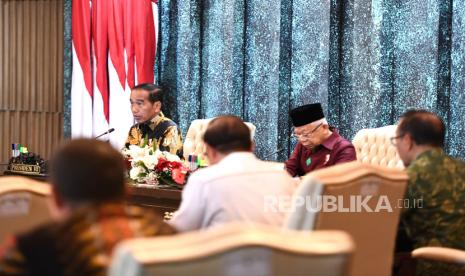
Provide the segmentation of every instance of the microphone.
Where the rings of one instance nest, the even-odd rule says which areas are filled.
[[[109,129],[103,133],[95,137],[94,139],[100,138],[100,137],[110,133],[114,131],[116,129],[113,128],[111,128]]]
[[[277,154],[285,150],[285,147],[280,147],[282,148],[278,148],[278,150],[274,152],[273,152],[270,154],[267,155],[262,159],[265,160],[275,155],[276,154]]]

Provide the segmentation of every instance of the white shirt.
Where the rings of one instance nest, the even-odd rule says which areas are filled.
[[[191,175],[182,193],[181,207],[175,213],[169,223],[179,231],[183,232],[208,227],[215,225],[234,221],[238,221],[283,226],[285,212],[271,211],[267,208],[267,198],[282,196],[290,197],[294,190],[296,183],[286,171],[277,167],[275,163],[258,160],[252,152],[235,152],[226,156],[218,163],[207,168],[201,169]]]

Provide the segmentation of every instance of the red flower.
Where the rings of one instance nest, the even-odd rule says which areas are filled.
[[[171,163],[167,160],[163,158],[160,158],[158,161],[158,162],[154,169],[159,172],[163,171],[165,168],[169,168],[170,164]]]
[[[169,162],[171,163],[169,164],[172,169],[177,169],[182,167],[182,164],[180,162],[172,161],[173,162]]]
[[[177,168],[172,170],[172,178],[177,184],[182,185],[185,183],[185,174],[181,169]]]

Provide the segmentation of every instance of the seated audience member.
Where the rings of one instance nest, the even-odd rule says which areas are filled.
[[[146,84],[148,83],[138,85],[132,89],[130,97],[131,110],[137,123],[133,126],[131,128],[128,135],[126,146],[139,144],[146,136],[153,141],[157,143],[160,150],[176,154],[182,158],[182,148],[183,144],[182,139],[182,135],[180,130],[176,123],[164,116],[161,110],[162,106],[163,94],[162,88],[153,84]]]
[[[72,141],[60,148],[52,159],[51,164],[51,181],[54,201],[60,214],[58,220],[42,226],[27,233],[17,235],[0,249],[0,275],[104,275],[114,246],[120,241],[129,238],[141,236],[151,236],[173,234],[175,230],[159,218],[137,207],[129,207],[124,204],[125,188],[125,168],[122,156],[107,143],[95,140],[82,139]]]
[[[415,248],[426,246],[441,246],[465,249],[465,163],[449,156],[443,152],[445,132],[445,125],[438,116],[430,112],[422,110],[409,110],[401,117],[396,132],[396,136],[392,138],[392,142],[397,148],[399,155],[407,169],[409,180],[405,197],[409,206],[402,213],[399,228],[397,250],[404,251],[409,247],[406,242]],[[417,266],[417,275],[465,275],[464,267],[420,261]]]
[[[295,187],[295,182],[288,174],[271,163],[259,160],[253,153],[253,144],[250,137],[250,130],[240,118],[233,116],[220,116],[210,122],[203,137],[206,147],[206,154],[211,165],[207,168],[200,169],[191,175],[183,191],[181,205],[179,209],[173,216],[169,223],[179,231],[188,231],[203,228],[234,221],[269,224],[282,226],[284,220],[285,213],[277,208],[268,210],[266,205],[267,199],[278,200],[280,196],[290,197]]]
[[[329,126],[326,120],[320,103],[315,103],[298,107],[290,111],[290,115],[294,127],[293,134],[298,140],[296,147],[290,157],[285,163],[286,170],[293,176],[302,176],[316,169],[332,166],[337,164],[356,160],[356,152],[354,147],[351,142],[345,139],[339,135],[336,129]]]

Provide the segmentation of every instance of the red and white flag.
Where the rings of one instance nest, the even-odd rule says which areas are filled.
[[[129,129],[134,122],[129,103],[130,89],[139,83],[154,83],[154,68],[158,27],[158,13],[157,2],[152,0],[72,0],[72,28],[73,62],[71,97],[71,117],[72,137],[92,137],[100,134],[112,127],[116,130],[103,140],[109,138],[114,147],[121,148],[125,141]]]

